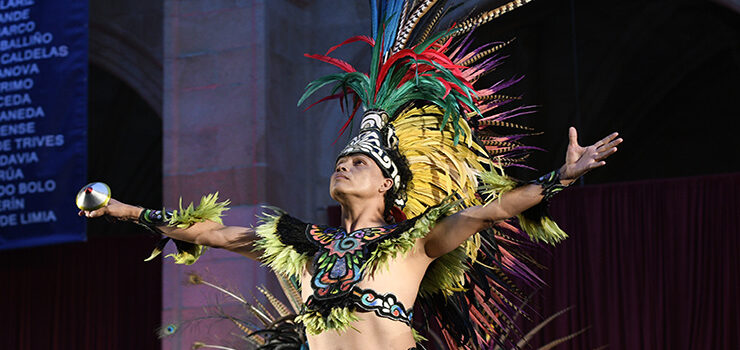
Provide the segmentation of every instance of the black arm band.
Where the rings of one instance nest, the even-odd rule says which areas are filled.
[[[169,224],[169,220],[171,217],[171,212],[161,210],[143,209],[139,216],[137,223],[148,228],[153,231],[161,233],[157,226],[165,226]]]
[[[558,170],[554,170],[542,176],[535,180],[528,182],[531,184],[539,185],[543,188],[541,194],[544,196],[543,201],[549,201],[554,195],[562,190],[568,186],[561,184],[560,179],[560,175]]]

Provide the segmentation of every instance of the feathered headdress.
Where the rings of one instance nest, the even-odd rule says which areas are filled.
[[[513,123],[508,120],[533,111],[527,106],[502,110],[502,106],[519,98],[501,93],[520,79],[503,80],[491,86],[475,87],[479,80],[502,62],[497,52],[511,42],[495,42],[472,48],[471,30],[531,1],[518,0],[461,20],[439,30],[440,22],[456,8],[445,1],[428,0],[414,1],[392,0],[379,2],[372,0],[372,36],[355,36],[331,48],[323,55],[305,55],[340,68],[343,72],[324,76],[308,84],[299,105],[321,88],[330,87],[330,94],[313,104],[335,99],[350,107],[348,119],[339,132],[344,132],[361,106],[366,110],[362,118],[360,132],[340,154],[363,153],[371,156],[386,174],[398,182],[393,176],[401,165],[389,161],[388,153],[397,150],[407,159],[413,178],[406,186],[405,193],[396,193],[396,204],[409,217],[414,217],[453,196],[460,198],[460,208],[481,204],[516,186],[520,183],[503,175],[503,167],[520,166],[533,147],[524,146],[519,140],[531,132],[529,128]],[[426,312],[426,327],[440,329],[450,348],[481,348],[497,342],[495,333],[512,328],[511,318],[522,311],[514,306],[522,301],[521,284],[535,286],[541,282],[528,266],[525,249],[530,243],[518,228],[505,222],[486,232],[478,233],[454,251],[435,260],[429,268],[420,288],[419,304]],[[367,43],[371,49],[370,71],[362,73],[345,61],[329,56],[337,48],[353,42]],[[564,233],[546,217],[531,218],[525,214],[518,219],[533,239],[552,243],[564,237]],[[522,131],[513,135],[502,134],[496,127]]]
[[[498,65],[502,59],[494,54],[509,43],[491,43],[468,51],[472,39],[469,35],[459,39],[464,33],[530,1],[515,1],[461,22],[432,35],[440,20],[452,7],[445,7],[446,1],[371,1],[373,37],[356,36],[330,48],[324,55],[316,54],[305,56],[335,65],[345,72],[324,76],[309,83],[298,104],[302,103],[322,87],[331,87],[330,94],[308,107],[327,100],[338,99],[352,107],[348,119],[341,129],[340,134],[348,127],[361,106],[366,110],[361,122],[361,133],[341,152],[340,156],[359,151],[373,157],[386,175],[396,180],[394,189],[398,190],[397,164],[390,164],[384,150],[397,147],[397,140],[404,144],[405,135],[398,132],[417,132],[422,129],[421,125],[408,125],[422,122],[422,118],[406,118],[403,114],[419,115],[408,107],[410,103],[421,101],[427,107],[436,107],[434,114],[442,114],[435,123],[438,130],[456,146],[460,141],[483,158],[463,158],[473,161],[471,166],[480,169],[479,163],[490,164],[489,158],[493,155],[496,165],[505,166],[521,163],[528,148],[517,141],[524,135],[501,136],[489,133],[492,126],[502,126],[531,130],[504,120],[530,112],[527,106],[495,114],[499,107],[518,98],[499,94],[499,91],[513,84],[516,80],[503,81],[488,87],[477,89],[472,86],[478,79]],[[340,46],[356,42],[363,42],[371,46],[371,61],[369,73],[360,72],[347,62],[329,55]],[[473,195],[477,188],[446,187],[443,192]],[[440,197],[436,196],[433,200],[423,202],[428,206],[439,202]],[[395,202],[401,209],[406,204],[402,197]],[[420,207],[415,210],[404,210],[409,215],[419,214]],[[397,130],[400,120],[404,120],[404,128]],[[463,187],[469,183],[465,179],[459,178]],[[413,184],[423,180],[412,171],[417,179]],[[430,144],[416,144],[427,149]],[[471,174],[466,171],[458,175]]]

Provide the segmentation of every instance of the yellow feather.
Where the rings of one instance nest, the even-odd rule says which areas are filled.
[[[472,132],[465,121],[459,121],[458,126],[462,131],[459,142],[454,144],[454,125],[449,121],[441,131],[440,126],[444,115],[443,111],[435,105],[410,108],[402,111],[392,123],[400,140],[399,149],[407,158],[411,170],[414,175],[407,192],[408,201],[404,212],[411,217],[421,214],[426,208],[437,204],[441,200],[454,193],[460,195],[467,206],[475,203],[475,193],[478,184],[476,175],[484,170],[483,165],[491,162],[485,157],[487,151],[472,141]]]

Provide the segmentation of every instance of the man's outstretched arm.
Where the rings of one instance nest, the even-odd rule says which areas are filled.
[[[252,259],[260,261],[261,251],[253,251],[254,243],[257,238],[256,234],[252,228],[235,226],[227,226],[207,220],[196,223],[186,228],[181,228],[164,225],[156,226],[165,235],[175,239],[206,246],[225,249],[238,253]],[[80,211],[78,215],[90,218],[107,215],[120,220],[138,221],[143,208],[126,204],[111,198],[107,206],[93,211]]]
[[[476,206],[465,209],[440,221],[428,235],[422,240],[427,256],[433,259],[453,250],[475,233],[487,228],[496,222],[513,217],[543,201],[542,186],[535,184],[529,184],[514,189],[505,193],[498,199],[486,205]],[[595,168],[605,165],[605,159],[618,150],[616,146],[623,141],[617,133],[613,133],[589,147],[581,147],[577,141],[577,131],[572,126],[569,131],[569,144],[566,156],[566,162],[558,171],[562,185],[568,185],[587,172]]]

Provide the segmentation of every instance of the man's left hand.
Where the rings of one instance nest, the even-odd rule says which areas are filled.
[[[612,133],[601,140],[592,145],[585,147],[579,146],[577,131],[574,127],[570,127],[569,132],[569,143],[566,155],[566,161],[560,170],[560,178],[565,184],[569,184],[592,169],[606,165],[605,159],[617,151],[617,146],[624,140],[621,138],[617,138],[618,134],[617,132]]]

